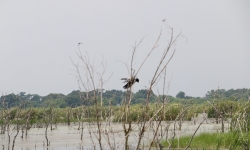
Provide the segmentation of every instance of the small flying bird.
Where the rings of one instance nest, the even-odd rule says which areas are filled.
[[[121,80],[126,80],[123,82],[128,83],[122,87],[125,89],[128,89],[129,88],[136,82],[140,83],[139,82],[139,79],[134,77],[129,77],[131,78],[121,78]]]

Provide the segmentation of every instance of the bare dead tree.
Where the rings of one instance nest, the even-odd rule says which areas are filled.
[[[27,113],[22,115],[22,106],[25,105],[26,102],[22,102],[24,103],[21,103],[19,107],[17,108],[16,117],[17,121],[16,119],[16,134],[14,136],[12,144],[12,150],[14,150],[15,142],[16,138],[19,133],[21,127],[24,123],[26,119],[27,121],[32,112],[32,110],[27,111]]]
[[[173,134],[172,139],[169,145],[168,149],[170,150],[172,146],[174,139],[176,135],[176,126],[177,122],[181,117],[191,106],[186,107],[183,111],[181,111],[175,119],[174,124]]]
[[[168,129],[170,125],[166,128],[165,127],[165,132],[164,131],[163,133],[162,126],[162,122],[165,118],[165,114],[166,112],[165,108],[167,103],[169,102],[168,97],[164,95],[165,91],[167,95],[169,88],[169,83],[168,86],[167,90],[165,89],[166,87],[166,67],[163,75],[163,84],[162,91],[163,89],[162,93],[163,93],[162,99],[156,100],[157,101],[157,105],[155,106],[160,105],[158,106],[162,105],[163,107],[162,112],[161,110],[161,114],[160,112],[158,117],[158,114],[155,121],[156,125],[155,124],[156,128],[156,129],[152,130],[155,132],[153,133],[154,135],[150,145],[149,150],[152,148],[153,144],[156,144],[156,147],[162,149],[163,146],[161,145],[160,141],[164,136],[164,134],[167,133]],[[161,130],[161,132],[159,132],[159,127]],[[156,110],[158,108],[157,106]]]
[[[9,119],[9,112],[8,114],[9,109],[10,108],[8,108],[6,103],[7,103],[4,95],[6,95],[2,93],[1,100],[0,98],[2,107],[1,111],[1,113],[2,111],[1,116],[3,123],[1,126],[1,134],[5,134],[7,127],[9,123],[7,122],[11,121]]]
[[[85,92],[84,93],[83,98],[86,101],[91,101],[95,110],[94,115],[94,120],[89,117],[88,130],[91,137],[92,143],[95,149],[95,145],[92,134],[98,141],[100,149],[103,149],[102,140],[102,134],[105,133],[109,135],[109,133],[105,131],[105,129],[102,124],[102,120],[103,115],[102,108],[102,95],[103,85],[106,81],[102,79],[105,72],[105,68],[103,64],[97,66],[93,63],[91,63],[89,55],[86,51],[83,55],[80,50],[80,46],[78,44],[79,48],[76,53],[81,62],[81,65],[72,61],[72,62],[76,69],[76,78],[78,82],[81,93]],[[141,142],[144,136],[144,133],[148,130],[149,126],[152,121],[156,121],[156,128],[154,132],[154,136],[153,141],[157,141],[159,145],[159,141],[160,140],[156,139],[158,135],[158,131],[161,127],[161,122],[164,120],[166,111],[165,108],[167,96],[162,98],[163,100],[159,107],[155,110],[153,110],[153,115],[149,113],[151,113],[149,102],[152,95],[153,87],[160,81],[161,77],[169,63],[172,59],[176,51],[175,46],[178,39],[182,36],[181,33],[175,35],[173,28],[167,26],[170,34],[170,38],[166,46],[163,50],[162,55],[150,81],[149,85],[147,88],[147,93],[145,102],[144,111],[142,114],[142,120],[138,121],[139,129],[138,141],[136,147],[137,150],[140,149]],[[133,96],[132,90],[133,86],[127,88],[127,90],[120,110],[121,112],[121,119],[124,135],[125,142],[124,143],[125,149],[128,150],[129,148],[128,142],[130,134],[133,129],[132,121],[131,116],[131,107],[130,107]],[[149,58],[154,51],[158,48],[160,39],[162,38],[162,30],[161,30],[158,37],[155,42],[153,46],[139,67],[136,72],[134,65],[135,55],[138,48],[142,42],[144,38],[139,42],[135,44],[133,48],[130,65],[125,64],[129,73],[131,77],[136,77],[148,58]],[[111,145],[109,136],[105,137],[105,138],[109,145]],[[103,71],[99,71],[99,68],[104,68]],[[183,118],[183,116],[179,116],[179,120]],[[96,126],[97,130],[94,130],[93,126]],[[150,148],[153,146],[151,144]],[[97,88],[100,87],[100,90]]]
[[[174,36],[174,33],[173,28],[169,27],[170,33],[170,40],[167,45],[163,52],[158,65],[150,82],[150,84],[148,88],[148,91],[146,99],[146,108],[147,108],[148,108],[150,98],[151,92],[152,94],[153,87],[155,84],[159,79],[165,69],[173,57],[175,53],[176,49],[174,47],[177,41],[177,40],[181,35],[181,33],[177,34],[177,36]],[[152,120],[147,117],[145,117],[140,131],[139,132],[139,137],[136,150],[139,150],[140,145],[144,134],[147,128],[147,121],[150,120]],[[158,47],[158,43],[161,37],[162,33],[162,31],[161,31],[154,45],[149,54],[145,59],[146,60],[154,50]],[[146,110],[145,114],[148,114],[145,116],[148,116],[149,110],[147,109],[146,109]],[[167,60],[167,55],[169,55],[170,53],[170,56]],[[141,66],[146,62],[144,60],[143,63],[142,62]],[[140,67],[136,74],[136,76],[140,69],[142,67]],[[171,51],[169,51],[173,48],[172,54]],[[160,107],[163,108],[163,107],[164,106]]]
[[[53,129],[53,125],[54,113],[54,109],[55,108],[51,107],[49,109],[49,120],[50,128],[51,132]]]
[[[224,134],[224,126],[225,112],[224,111],[220,111],[215,105],[213,102],[213,104],[209,101],[207,100],[208,103],[213,107],[217,114],[221,119],[221,130]],[[216,123],[218,123],[218,117],[216,120]]]
[[[45,125],[45,134],[46,144],[47,150],[50,145],[50,142],[48,138],[48,134],[47,136],[48,132],[48,128],[51,121],[49,120],[51,120],[51,116],[50,115],[45,113],[43,116],[43,120]],[[51,112],[51,108],[50,107],[47,111],[48,113],[48,110],[50,114]]]
[[[212,101],[212,104],[208,99],[207,101],[212,108],[214,109],[215,113],[216,123],[218,124],[221,120],[221,132],[225,133],[223,132],[225,132],[224,121],[226,120],[227,116],[232,116],[232,109],[231,107],[230,112],[226,109],[224,109],[222,105],[221,107],[218,103],[219,101],[223,101],[223,97],[218,93],[219,91],[219,85],[217,90]],[[229,106],[228,107],[229,109]]]
[[[92,132],[97,139],[98,141],[99,147],[101,150],[103,149],[102,142],[102,129],[103,131],[102,122],[102,99],[103,85],[108,81],[110,77],[106,80],[104,80],[104,75],[106,71],[106,65],[103,60],[100,65],[96,66],[93,62],[92,64],[88,53],[82,54],[81,50],[80,49],[80,45],[78,45],[78,51],[76,51],[76,53],[78,57],[81,62],[81,66],[76,63],[71,59],[72,63],[75,67],[76,71],[76,79],[77,79],[80,91],[83,93],[83,89],[86,94],[82,96],[85,101],[92,101],[95,112],[94,117],[95,117],[95,121],[90,124],[90,122],[88,125],[96,126],[97,128],[97,132],[93,132],[89,126],[89,132]],[[99,102],[99,98],[101,98],[101,102]],[[99,91],[98,87],[100,87]]]
[[[28,112],[26,121],[25,126],[25,137],[26,139],[28,135],[28,131],[31,127],[30,123],[29,123],[32,112],[33,114],[33,109],[29,109]]]
[[[72,108],[68,108],[67,111],[67,121],[69,127],[70,125],[71,114]]]
[[[10,149],[11,137],[11,126],[14,122],[15,124],[12,130],[12,131],[16,131],[16,133],[12,141],[12,149],[14,149],[15,143],[16,138],[19,132],[24,120],[27,118],[21,114],[22,110],[22,106],[25,105],[25,102],[20,103],[20,105],[15,107],[9,108],[8,101],[6,101],[5,97],[3,94],[1,98],[1,102],[3,109],[3,115],[5,127],[6,129],[3,130],[7,130],[8,140],[8,150]]]
[[[203,121],[200,122],[199,126],[198,126],[190,139],[189,143],[188,144],[185,149],[186,150],[190,147],[192,141],[196,133],[199,129],[200,127],[206,119],[205,117],[203,120]]]

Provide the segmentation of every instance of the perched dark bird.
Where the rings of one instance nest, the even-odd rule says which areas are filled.
[[[126,80],[123,82],[128,83],[122,87],[125,89],[128,89],[129,88],[136,82],[140,83],[139,82],[139,79],[134,77],[130,77],[132,78],[121,78],[121,80]]]

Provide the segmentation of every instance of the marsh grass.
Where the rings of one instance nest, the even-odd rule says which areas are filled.
[[[198,149],[196,148],[203,149],[219,149],[223,148],[230,149],[242,149],[240,139],[241,141],[240,135],[236,132],[230,132],[226,133],[203,133],[197,136],[195,136],[191,144],[190,148],[193,149]],[[178,143],[178,139],[175,139],[172,145],[172,148],[184,148],[188,145],[189,139],[190,141],[191,136],[184,136],[186,137],[181,137]],[[168,147],[169,145],[167,141],[163,141],[162,144],[164,147]],[[248,132],[248,141],[250,141],[250,135]]]

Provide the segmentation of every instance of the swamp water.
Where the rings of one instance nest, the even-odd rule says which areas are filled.
[[[47,136],[50,143],[49,147],[46,146],[45,132],[45,128],[32,128],[28,130],[28,134],[27,138],[21,138],[21,130],[16,138],[15,145],[15,150],[73,150],[78,150],[82,149],[87,150],[93,149],[93,142],[95,143],[97,149],[99,149],[97,138],[96,139],[97,131],[96,126],[89,126],[84,123],[83,138],[81,141],[81,130],[78,130],[78,123],[72,123],[70,126],[61,124],[57,125],[57,128],[53,130],[48,129]],[[113,123],[109,126],[103,123],[102,140],[102,144],[104,147],[104,149],[110,149],[108,145],[108,136],[111,144],[114,145],[115,149],[124,149],[124,144],[125,140],[124,135],[123,128],[121,123]],[[175,138],[187,135],[192,135],[195,131],[201,121],[197,119],[192,121],[183,121],[181,130],[178,130],[178,125],[176,122]],[[195,135],[202,133],[207,132],[220,132],[221,124],[215,124],[215,119],[207,119],[207,121],[204,121]],[[141,145],[148,146],[150,142],[153,138],[153,134],[156,128],[153,122],[144,135]],[[138,140],[138,124],[133,124],[133,129],[129,137],[129,144],[131,149],[134,149]],[[8,136],[7,132],[4,134],[0,134],[0,141],[1,149],[8,150]],[[172,138],[174,129],[174,124],[175,123],[171,122],[168,133],[168,138]],[[12,148],[13,138],[17,132],[11,129],[15,126],[11,126],[10,137],[11,135],[10,144],[10,149]],[[170,122],[162,122],[162,126],[159,128],[159,132],[160,132],[165,130],[163,129],[168,126]],[[159,133],[158,139],[166,139],[166,134],[162,135]],[[225,122],[225,133],[229,128],[229,122]],[[89,132],[89,130],[93,131],[92,136],[93,141],[92,142]],[[54,124],[52,128],[55,128]]]

